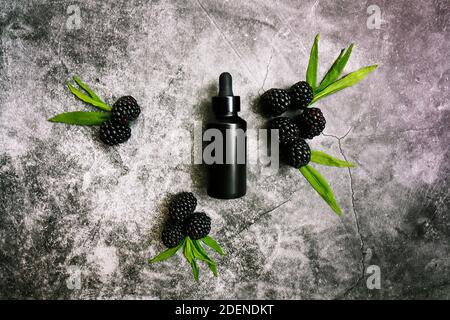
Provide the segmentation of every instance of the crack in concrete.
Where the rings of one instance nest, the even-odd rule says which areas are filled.
[[[161,100],[161,96],[162,97],[166,95],[167,91],[172,87],[175,82],[175,81],[180,80],[183,73],[183,67],[181,66],[179,67],[178,67],[176,72],[169,80],[167,84],[161,91],[158,96],[159,96]]]
[[[257,216],[257,217],[238,231],[227,238],[226,241],[228,241],[233,242],[233,238],[234,239],[245,231],[247,231],[250,227],[258,222],[263,218],[273,212],[287,203],[291,200],[293,196],[298,190],[294,191],[289,198],[281,203],[270,209],[265,211]],[[238,250],[235,247],[233,248],[230,247],[227,254],[232,255],[234,255],[232,254]]]
[[[355,207],[355,199],[354,182],[353,177],[351,171],[351,167],[346,170],[348,170],[350,181],[351,199],[353,215],[354,215],[355,221],[356,230],[359,238],[361,255],[360,264],[361,266],[360,275],[355,282],[355,283],[345,290],[342,294],[337,296],[335,299],[341,299],[346,296],[359,285],[360,282],[364,279],[365,273],[365,244],[361,232],[358,213]],[[335,135],[322,133],[322,135],[335,138],[338,142],[338,147],[341,154],[345,161],[348,161],[347,157],[346,157],[342,147],[342,140],[346,138],[353,128],[351,126],[349,129],[343,136],[339,137]]]
[[[260,91],[263,92],[264,92],[264,87],[269,73],[270,67],[270,65],[272,61],[274,55],[274,51],[273,47],[272,47],[269,59],[266,67],[266,71],[264,79],[262,84],[261,87]]]
[[[232,50],[239,60],[244,66],[247,70],[248,74],[249,74],[251,79],[258,85],[259,85],[258,80],[254,77],[253,73],[243,59],[241,55],[231,41],[226,37],[224,32],[223,31],[209,13],[204,6],[200,1],[201,0],[197,0],[197,3],[204,13],[207,16],[211,23],[218,31],[221,36]]]
[[[258,215],[251,221],[238,231],[231,236],[230,238],[234,238],[238,236],[243,232],[247,230],[253,225],[260,221],[262,218],[276,210],[284,205],[289,202],[292,198],[296,192],[297,191],[293,192],[289,198],[281,203],[270,209],[265,211],[262,213]]]
[[[299,14],[295,14],[286,18],[285,17],[279,9],[278,7],[274,10],[276,10],[277,17],[281,18],[282,24],[278,29],[276,33],[272,39],[272,41],[280,34],[282,30],[286,27],[290,34],[296,34],[296,32],[292,29],[291,24],[293,20],[298,19]],[[309,57],[309,51],[301,40],[298,43],[298,48],[303,51],[303,54],[307,57]],[[283,50],[282,52],[278,52],[282,55],[283,55]]]

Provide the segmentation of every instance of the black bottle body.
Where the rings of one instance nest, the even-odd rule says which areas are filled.
[[[208,182],[207,191],[208,195],[215,198],[224,199],[232,199],[241,197],[246,194],[246,177],[247,147],[246,134],[247,126],[246,121],[240,118],[235,111],[234,113],[215,115],[207,125],[205,129],[216,129],[221,132],[223,141],[223,150],[222,148],[223,161],[219,163],[208,164],[207,181]]]

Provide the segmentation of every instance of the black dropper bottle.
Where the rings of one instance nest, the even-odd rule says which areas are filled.
[[[240,96],[233,96],[232,83],[232,78],[229,73],[225,72],[219,76],[219,91],[218,95],[212,98],[212,103],[213,117],[207,125],[205,129],[218,129],[213,131],[221,133],[223,142],[222,157],[217,157],[218,161],[208,165],[207,192],[209,196],[221,199],[230,199],[242,197],[246,194],[246,165],[247,159],[246,155],[247,149],[245,136],[247,127],[246,121],[238,116],[240,109]]]

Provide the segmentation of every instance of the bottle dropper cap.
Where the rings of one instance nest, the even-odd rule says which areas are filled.
[[[220,75],[219,80],[219,90],[218,95],[212,98],[213,110],[216,114],[220,114],[235,113],[240,111],[240,96],[233,96],[232,83],[232,78],[231,73],[225,72]]]
[[[219,91],[218,96],[233,96],[232,85],[232,75],[227,72],[225,72],[221,74],[219,78]]]

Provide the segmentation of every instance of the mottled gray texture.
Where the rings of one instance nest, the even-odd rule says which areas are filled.
[[[242,298],[311,299],[322,298],[450,298],[450,241],[449,193],[450,93],[449,30],[450,10],[448,1],[218,1],[80,1],[82,19],[81,30],[66,29],[67,7],[73,1],[0,1],[0,39],[0,298]],[[253,169],[249,173],[249,195],[238,200],[220,201],[206,197],[201,167],[170,164],[174,152],[189,145],[170,134],[175,127],[192,130],[194,120],[202,120],[219,73],[226,70],[234,75],[236,93],[242,95],[243,115],[253,129],[263,126],[265,120],[256,112],[255,101],[265,88],[284,87],[304,78],[310,45],[316,32],[321,32],[319,72],[324,72],[341,48],[353,41],[357,44],[346,71],[378,62],[381,66],[359,85],[318,102],[327,119],[326,132],[311,143],[312,147],[358,163],[356,169],[319,168],[333,188],[345,214],[337,218],[294,169],[283,167],[277,176],[263,176]],[[182,190],[192,190],[199,196],[200,208],[209,213],[214,221],[212,234],[229,254],[219,260],[220,277],[216,279],[202,266],[201,284],[194,283],[189,268],[181,256],[150,267],[145,260],[163,249],[159,236],[168,196]],[[124,145],[108,149],[98,141],[96,128],[52,124],[45,120],[58,112],[90,109],[70,95],[63,82],[77,73],[111,104],[119,96],[132,93],[144,108],[141,117],[133,126],[132,138]],[[367,290],[364,269],[370,265],[379,265],[382,273],[381,290]],[[367,8],[371,3],[381,7],[383,23],[378,31],[366,28]],[[67,267],[73,265],[82,269],[82,290],[71,290],[66,287]]]

